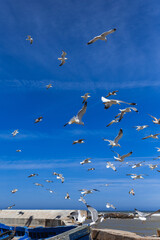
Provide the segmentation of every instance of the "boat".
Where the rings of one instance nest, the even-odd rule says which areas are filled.
[[[2,239],[3,240],[9,240],[13,238],[14,238],[15,232],[14,230],[7,230],[7,231],[0,233],[0,240]]]
[[[23,240],[39,240],[43,239],[54,240],[63,240],[61,239],[68,240],[70,239],[75,240],[80,240],[78,239],[85,240],[91,240],[90,233],[90,227],[87,225],[77,226],[73,225],[69,226],[46,227],[34,227],[36,228],[28,227],[22,227],[18,226],[16,227],[12,226],[8,226],[4,224],[0,223],[0,234],[3,234],[11,232],[13,233],[14,231],[14,236],[16,239]],[[12,239],[10,238],[1,238],[1,235],[0,236],[0,240],[8,239]]]

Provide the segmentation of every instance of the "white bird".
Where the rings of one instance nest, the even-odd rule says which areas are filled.
[[[146,125],[142,125],[144,126],[134,126],[134,129],[135,127],[137,131],[139,131],[144,129],[150,126]]]
[[[142,140],[150,138],[157,139],[158,139],[158,135],[160,135],[160,133],[156,134],[151,134],[143,138],[142,139]]]
[[[154,120],[151,121],[155,124],[160,124],[160,118],[158,119],[155,117],[149,114],[147,115],[151,116]]]
[[[111,208],[116,209],[116,208],[113,204],[107,203],[106,206],[106,208]]]
[[[79,196],[81,197],[77,200],[83,202],[85,204],[86,204],[86,200],[82,197],[84,196]]]
[[[129,192],[130,195],[131,193],[134,197],[135,193],[133,187]]]
[[[88,158],[84,160],[85,161],[80,162],[81,165],[89,163],[91,163],[90,159],[92,158]]]
[[[29,178],[34,177],[39,175],[34,173],[32,174],[31,174],[27,177]]]
[[[72,145],[73,143],[73,145],[79,143],[80,144],[84,143],[84,140],[86,139],[81,139],[73,141]]]
[[[109,146],[110,144],[112,148],[116,146],[119,146],[120,148],[120,144],[118,144],[118,141],[122,138],[123,134],[123,130],[121,129],[120,129],[118,134],[114,140],[103,139],[104,141],[108,141],[109,142]]]
[[[157,150],[157,152],[160,152],[160,148],[159,147],[155,147]]]
[[[66,193],[65,199],[70,199],[69,193],[67,191],[67,195]]]
[[[121,105],[119,104],[124,103],[130,105],[138,105],[135,103],[129,103],[119,100],[114,99],[110,99],[104,98],[102,95],[101,99],[105,106],[105,109],[107,109],[111,107],[113,105],[117,105],[115,104]]]
[[[15,193],[19,190],[18,189],[14,189],[10,192],[14,194]]]
[[[111,162],[107,162],[106,168],[111,168],[115,171],[117,171],[115,167]]]
[[[31,44],[33,43],[33,39],[29,34],[26,39],[26,40],[30,41],[30,45]]]
[[[87,107],[87,103],[86,101],[82,108],[78,113],[77,115],[70,119],[70,121],[64,125],[64,127],[69,124],[69,125],[74,123],[77,124],[84,125],[83,121],[82,123],[82,118],[86,111]]]
[[[15,130],[12,132],[12,136],[14,137],[15,136],[20,132],[17,130],[19,129]]]
[[[90,168],[86,171],[91,171],[95,170],[95,168]]]
[[[91,97],[89,94],[91,93],[85,93],[84,96],[80,96],[84,99],[83,100],[82,104],[86,102],[89,97]]]
[[[141,162],[140,162],[136,164],[132,165],[132,169],[133,168],[141,167],[143,162],[145,162],[143,161]]]
[[[89,224],[92,225],[98,223],[99,218],[98,217],[98,213],[96,209],[87,204],[86,203],[87,208],[91,215],[92,222]]]
[[[152,213],[147,213],[141,212],[136,209],[135,210],[136,215],[137,213],[136,219],[138,217],[139,220],[145,221],[154,214],[157,213],[159,213],[160,211],[160,209]]]
[[[42,116],[38,117],[36,120],[35,118],[35,123],[37,123],[41,121],[42,121],[43,117]]]
[[[158,164],[148,164],[150,169],[153,170],[158,167]]]
[[[133,180],[138,179],[145,179],[141,176],[149,176],[145,174],[138,174],[140,175],[134,174],[126,174],[127,176],[131,176],[131,177]]]
[[[120,154],[114,151],[118,156],[118,157],[113,156],[115,157],[113,158],[117,161],[123,162],[125,158],[131,156],[133,152],[132,151],[126,154],[121,156]]]
[[[53,87],[52,84],[48,84],[47,86],[46,84],[46,89],[52,88]]]
[[[125,114],[131,112],[131,110],[136,111],[134,112],[138,112],[137,108],[133,107],[129,107],[124,109],[119,109],[120,111],[120,113],[115,116],[116,119],[119,115],[119,122],[120,122]]]
[[[42,184],[38,183],[34,183],[34,185],[44,187]]]
[[[54,191],[50,189],[45,189],[47,190],[51,193],[54,193]]]
[[[117,118],[113,120],[105,127],[108,127],[114,123],[115,123],[119,122],[119,118]]]
[[[21,152],[23,151],[19,149],[17,150],[15,151],[17,152]]]
[[[116,91],[109,92],[107,96],[104,97],[107,98],[113,95],[117,95],[116,92],[117,94],[118,90],[114,90]]]
[[[82,192],[80,193],[84,196],[87,196],[85,195],[93,193],[93,191],[98,191],[99,193],[99,190],[95,189],[89,189],[91,190],[85,189],[82,189],[78,190]]]
[[[58,58],[59,61],[60,59],[61,63],[59,66],[62,66],[65,62],[67,59],[65,56],[68,54],[66,52],[62,50],[62,53],[61,58]]]
[[[52,174],[57,176],[57,179],[61,179],[61,182],[64,183],[64,179],[63,175],[55,172]]]
[[[51,180],[44,180],[49,183],[53,183],[53,181]]]
[[[105,40],[103,41],[107,42],[107,40],[106,36],[116,31],[115,27],[114,29],[112,29],[106,32],[102,33],[102,34],[95,37],[87,43],[88,45],[93,43],[98,40]]]
[[[16,205],[14,204],[12,205],[7,207],[7,209],[10,209],[14,207]]]

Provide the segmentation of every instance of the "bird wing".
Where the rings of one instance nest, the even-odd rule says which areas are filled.
[[[61,57],[63,58],[68,54],[66,52],[62,50],[62,54]]]
[[[138,112],[137,108],[133,107],[131,107],[129,108],[136,112]]]
[[[155,120],[157,120],[157,118],[149,114],[147,114]]]
[[[150,135],[148,136],[147,136],[141,139],[143,140],[151,137],[151,135]]]
[[[123,134],[123,130],[121,128],[118,134],[114,140],[115,143],[119,143],[117,142],[122,138]]]
[[[85,102],[84,106],[82,108],[78,113],[77,116],[80,121],[81,121],[82,118],[86,111],[87,107],[87,102]]]
[[[117,99],[118,102],[123,103],[130,105],[138,105],[135,103],[129,103],[124,101],[118,100]]]
[[[93,43],[99,39],[101,37],[97,36],[95,37],[87,43],[88,45]]]
[[[114,29],[112,29],[108,31],[101,34],[102,37],[104,37],[116,31],[115,27]]]
[[[158,209],[158,210],[152,213],[151,213],[145,217],[147,217],[147,218],[152,216],[153,214],[158,213],[160,212],[160,209]]]
[[[122,156],[124,158],[129,157],[133,152],[132,151]]]
[[[118,157],[121,157],[121,155],[115,151],[112,150],[113,152],[117,154]]]
[[[93,222],[96,222],[98,219],[98,214],[97,210],[90,206],[91,205],[86,204],[87,207],[89,212],[91,213],[91,217]]]
[[[64,58],[63,60],[62,58],[61,63],[59,66],[62,66],[65,62]]]

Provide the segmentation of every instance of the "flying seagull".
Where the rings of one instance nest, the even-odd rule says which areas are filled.
[[[124,109],[119,109],[120,111],[120,113],[115,116],[116,119],[119,115],[119,122],[120,122],[125,114],[131,112],[131,110],[136,111],[134,112],[138,112],[137,108],[133,107],[129,107]]]
[[[113,120],[105,127],[108,127],[114,123],[115,123],[119,122],[119,118],[117,118]]]
[[[26,39],[26,40],[30,41],[30,45],[31,44],[33,43],[33,39],[29,34]]]
[[[51,193],[54,193],[54,191],[50,189],[45,189]]]
[[[132,165],[132,169],[133,168],[141,167],[143,162],[145,162],[143,161],[141,162],[140,162],[136,164]]]
[[[53,183],[53,181],[51,180],[44,180],[48,183]]]
[[[31,174],[27,177],[29,178],[34,177],[39,175],[35,173]]]
[[[41,121],[42,121],[43,117],[42,116],[38,117],[36,120],[35,118],[35,123],[37,123]]]
[[[14,194],[15,193],[19,190],[18,189],[14,189],[10,192]]]
[[[95,168],[90,168],[86,171],[91,171],[95,170]]]
[[[15,151],[17,152],[21,152],[23,151],[19,149],[17,150]]]
[[[141,221],[145,221],[153,215],[153,214],[158,213],[160,212],[160,209],[152,213],[147,213],[141,212],[136,209],[135,208],[135,212],[137,215],[138,219],[143,220]]]
[[[82,123],[82,118],[86,111],[87,107],[87,103],[86,101],[82,108],[78,113],[77,115],[70,119],[70,121],[64,125],[64,127],[69,124],[69,125],[74,123],[77,124],[84,125],[83,121]]]
[[[116,91],[109,92],[107,96],[104,97],[107,98],[113,95],[117,95],[116,92],[117,94],[118,90],[114,90]]]
[[[115,171],[117,171],[115,167],[111,162],[107,162],[106,168],[111,168]]]
[[[158,167],[158,164],[148,164],[150,169],[153,170]]]
[[[81,164],[81,165],[89,163],[91,163],[90,159],[92,158],[88,158],[79,163]]]
[[[86,215],[83,211],[79,210],[74,210],[76,211],[71,212],[69,217],[74,219],[74,220],[77,224],[81,224],[85,221],[87,216]]]
[[[138,179],[145,179],[141,176],[149,176],[145,174],[138,174],[140,175],[134,174],[126,174],[127,176],[131,176],[131,177],[133,180]]]
[[[149,114],[147,114],[155,120],[153,120],[151,121],[155,124],[160,124],[160,118],[158,119],[155,117]]]
[[[14,137],[15,136],[20,132],[17,130],[19,129],[15,130],[12,132],[12,136]]]
[[[77,200],[83,202],[85,205],[86,201],[83,197],[84,196],[79,196],[81,197]]]
[[[116,209],[116,206],[115,208],[113,204],[107,203],[106,206],[106,208],[111,208]]]
[[[108,141],[110,146],[113,148],[113,147],[118,146],[120,147],[120,143],[119,145],[118,142],[122,137],[123,135],[123,131],[124,130],[120,129],[118,134],[114,140],[103,139],[104,141]]]
[[[34,183],[34,185],[44,187],[42,184],[38,183]]]
[[[160,135],[160,133],[156,134],[151,134],[143,138],[142,139],[142,140],[150,138],[157,139],[158,139],[158,135]]]
[[[94,193],[92,192],[94,191],[98,191],[99,193],[99,190],[95,189],[88,189],[90,190],[86,189],[81,189],[78,191],[81,191],[81,193],[83,196],[83,197],[87,195],[88,194]]]
[[[53,87],[52,84],[48,84],[47,86],[46,84],[46,89],[52,88]]]
[[[57,179],[61,179],[61,182],[64,183],[64,179],[63,175],[55,172],[52,174],[57,176]]]
[[[114,99],[110,99],[104,98],[102,95],[101,99],[104,105],[105,105],[105,109],[107,109],[111,107],[113,105],[117,105],[115,104],[121,105],[119,104],[124,103],[130,105],[138,105],[135,103],[129,103],[119,100]]]
[[[81,139],[73,141],[72,145],[73,143],[73,145],[79,143],[80,144],[84,143],[84,140],[86,139]]]
[[[160,148],[159,147],[155,147],[157,150],[157,152],[160,152]]]
[[[85,93],[84,96],[80,96],[84,99],[83,100],[82,104],[86,102],[89,97],[91,97],[89,94],[91,93]]]
[[[134,197],[135,193],[133,187],[129,192],[130,195],[131,193]]]
[[[116,31],[115,27],[114,29],[108,30],[110,31],[105,32],[100,35],[95,37],[87,43],[88,45],[93,43],[98,40],[105,40],[103,41],[107,42],[107,40],[106,36]]]
[[[7,207],[7,209],[11,209],[16,205],[14,204],[12,205]]]
[[[116,161],[123,162],[125,158],[131,156],[133,152],[132,151],[126,154],[121,156],[120,154],[114,151],[112,152],[115,152],[117,155],[117,157],[114,156],[114,158]]]
[[[70,199],[69,193],[67,191],[67,195],[66,193],[65,199]]]
[[[144,126],[134,126],[134,129],[135,127],[137,131],[139,131],[144,129],[150,126],[146,125],[142,125]]]
[[[66,62],[64,61],[68,59],[65,57],[67,54],[66,52],[62,50],[62,53],[61,58],[59,58],[57,59],[61,61],[61,64],[58,66],[61,66]]]

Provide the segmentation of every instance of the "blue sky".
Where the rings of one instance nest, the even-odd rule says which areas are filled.
[[[85,197],[88,203],[99,210],[106,210],[105,206],[108,201],[116,206],[118,210],[133,210],[134,208],[156,210],[159,206],[160,193],[156,190],[160,188],[159,173],[155,170],[151,171],[147,165],[133,171],[129,166],[119,167],[113,158],[114,155],[102,138],[114,139],[121,127],[125,133],[120,142],[122,147],[114,149],[122,155],[133,150],[133,155],[128,159],[131,163],[145,160],[147,164],[154,162],[152,158],[158,156],[155,147],[160,147],[159,140],[148,139],[142,142],[141,138],[151,133],[160,133],[159,126],[153,124],[147,113],[159,118],[160,72],[159,64],[160,60],[160,36],[159,32],[160,22],[160,1],[138,0],[133,1],[121,0],[117,1],[101,0],[97,1],[59,0],[39,0],[17,1],[5,0],[1,1],[0,16],[0,30],[1,34],[0,43],[0,105],[1,113],[0,136],[0,177],[1,200],[0,207],[4,208],[15,203],[17,208],[63,209],[80,208],[84,207],[78,200],[81,188],[97,188],[101,190]],[[117,99],[132,102],[136,102],[139,113],[134,112],[127,114],[121,122],[106,128],[106,126],[118,112],[119,106],[114,106],[105,111],[100,98],[112,90],[119,90]],[[91,93],[86,114],[84,116],[85,126],[72,125],[65,128],[62,126],[82,108],[81,96],[86,92]],[[89,47],[86,43],[95,36],[115,27],[116,32],[108,37],[108,42],[98,41]],[[134,172],[148,174],[143,181],[133,181],[125,174]],[[61,54],[62,49],[66,51],[68,59],[61,68],[57,59]],[[63,174],[66,182],[62,184],[51,174],[55,171]],[[114,162],[117,167],[117,172],[106,168],[106,161]],[[133,126],[146,124],[150,127],[138,133]],[[78,163],[88,157],[92,157],[92,164],[82,166]],[[80,138],[85,138],[85,144],[77,145],[72,145],[72,141]],[[25,40],[28,34],[34,38],[32,46]],[[27,176],[33,172],[40,173],[37,177],[28,180]],[[34,125],[34,119],[43,115],[43,121]],[[45,185],[44,189],[34,186],[35,181]],[[134,186],[136,196],[130,196],[128,192]],[[11,134],[15,129],[19,129],[19,133],[14,139]],[[68,191],[72,200],[65,201],[64,197]],[[13,196],[10,191],[16,187],[20,190]],[[53,189],[56,193],[52,195],[46,191],[45,188]],[[53,83],[53,88],[46,90],[45,85]],[[86,172],[91,167],[97,168],[94,172]],[[45,183],[45,179],[52,179],[54,183]],[[22,153],[17,153],[16,149],[21,149]],[[104,187],[105,183],[110,183],[109,187]],[[119,107],[125,108],[126,104]]]

